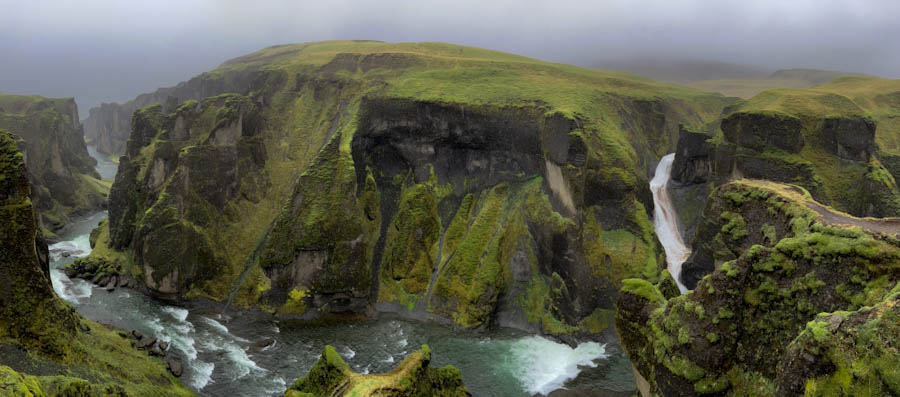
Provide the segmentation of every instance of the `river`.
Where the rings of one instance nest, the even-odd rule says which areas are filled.
[[[629,362],[617,349],[593,342],[582,343],[574,349],[541,337],[507,329],[485,332],[462,331],[439,325],[410,321],[389,315],[366,321],[314,325],[296,322],[283,322],[263,313],[239,311],[220,312],[220,304],[189,302],[182,308],[152,299],[134,290],[118,288],[111,293],[82,280],[67,278],[61,269],[76,258],[90,254],[89,232],[108,215],[105,211],[82,218],[66,227],[60,234],[64,240],[51,246],[51,275],[56,293],[71,303],[87,318],[125,330],[135,329],[170,343],[170,351],[181,357],[186,366],[181,381],[204,396],[281,396],[288,385],[311,369],[327,343],[333,345],[355,371],[362,373],[387,372],[422,344],[429,344],[433,353],[432,366],[453,365],[460,369],[465,383],[474,396],[528,396],[544,394],[580,396],[627,396],[635,389]],[[105,178],[113,177],[116,165],[89,148],[89,153],[98,160],[98,172]]]
[[[677,213],[668,193],[668,184],[671,179],[671,172],[675,154],[671,153],[662,157],[655,171],[655,175],[650,182],[650,186],[654,201],[654,224],[656,233],[660,242],[663,246],[666,254],[667,266],[669,272],[675,280],[682,295],[689,290],[680,282],[681,265],[688,259],[691,251],[683,242],[678,226]]]

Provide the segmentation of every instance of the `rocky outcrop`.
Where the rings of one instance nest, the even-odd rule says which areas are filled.
[[[357,396],[414,397],[420,396],[465,397],[471,396],[463,383],[459,370],[451,366],[439,368],[430,368],[431,352],[427,345],[423,345],[421,349],[412,353],[390,373],[382,374],[364,375],[353,373],[349,366],[331,346],[326,346],[321,357],[306,376],[297,380],[285,393],[284,397],[337,396]]]
[[[265,160],[265,151],[256,135],[258,129],[255,106],[246,96],[225,95],[206,99],[202,102],[189,101],[172,113],[166,115],[159,104],[136,112],[133,121],[133,132],[126,154],[120,158],[120,167],[110,195],[109,244],[116,249],[131,249],[134,253],[133,262],[140,280],[150,291],[163,298],[181,298],[193,283],[213,278],[219,266],[225,262],[215,242],[208,233],[228,203],[239,195],[249,200],[259,194],[265,180],[259,173]]]
[[[115,103],[105,103],[89,110],[89,116],[84,121],[85,138],[95,146],[99,152],[111,155],[120,155],[125,153],[131,133],[132,117],[137,110],[158,103],[162,105],[166,113],[173,112],[179,104],[191,100],[197,100],[226,93],[234,93],[245,94],[251,90],[260,88],[259,74],[254,69],[223,75],[203,74],[173,87],[161,88],[151,93],[143,94],[130,101],[121,104]]]
[[[651,394],[670,396],[717,395],[821,395],[841,381],[844,392],[871,385],[878,395],[891,395],[896,373],[877,371],[890,363],[895,320],[890,311],[896,297],[900,272],[900,242],[894,236],[840,226],[813,209],[811,197],[801,189],[769,182],[738,181],[717,188],[692,245],[695,252],[682,271],[687,273],[691,263],[703,262],[707,275],[700,274],[696,265],[693,290],[685,295],[664,295],[658,286],[644,280],[626,280],[618,306],[615,322],[624,347],[636,370],[648,381]],[[880,312],[887,321],[863,324],[877,315],[872,306],[887,309]],[[852,376],[847,372],[851,361],[856,362]]]
[[[104,207],[108,185],[102,182],[94,168],[96,161],[89,156],[84,141],[83,131],[77,117],[77,108],[73,99],[54,99],[35,96],[10,95],[0,94],[0,128],[6,129],[22,138],[18,147],[24,152],[30,180],[34,187],[32,198],[42,216],[42,225],[53,231],[60,229],[71,216]]]

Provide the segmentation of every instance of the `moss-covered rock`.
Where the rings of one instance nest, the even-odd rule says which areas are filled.
[[[847,311],[871,312],[870,306],[889,308],[874,312],[885,315],[885,324],[891,324],[891,311],[900,279],[900,243],[885,225],[892,221],[864,220],[839,214],[814,202],[803,189],[767,182],[738,181],[716,189],[693,244],[695,251],[691,261],[703,255],[710,269],[694,276],[700,279],[688,294],[666,298],[657,286],[643,280],[626,280],[615,318],[622,343],[635,367],[658,395],[798,395],[834,392],[834,382],[843,382],[843,393],[855,394],[867,387],[870,395],[891,395],[889,383],[876,375],[863,375],[862,364],[890,358],[897,327],[874,322],[867,329],[875,329],[862,338],[863,328],[843,334],[836,332]],[[858,351],[839,362],[848,370],[841,372],[831,360],[839,360],[842,354],[823,355],[828,348]],[[859,315],[860,321],[847,322],[847,329],[857,326],[871,315]],[[861,360],[850,372],[850,361]],[[836,324],[829,333],[827,320]]]
[[[47,245],[38,229],[37,216],[30,197],[30,189],[23,153],[18,150],[15,136],[0,129],[0,221],[0,284],[5,286],[0,292],[0,338],[13,338],[26,345],[53,355],[64,356],[70,351],[65,342],[76,332],[76,318],[71,307],[56,297],[51,285],[49,270],[49,259]]]
[[[326,346],[321,357],[307,375],[297,380],[285,393],[285,397],[320,396],[361,396],[422,397],[429,396],[452,397],[471,396],[462,381],[459,370],[451,366],[439,368],[430,368],[431,352],[427,345],[423,345],[421,349],[412,353],[391,372],[384,374],[363,375],[354,373],[332,346]]]
[[[33,96],[0,94],[0,126],[23,139],[17,143],[24,154],[25,163],[29,171],[29,179],[34,186],[31,200],[40,211],[42,225],[52,232],[62,228],[70,217],[103,207],[109,188],[108,182],[103,182],[95,170],[96,161],[89,156],[84,141],[84,135],[74,99],[58,99]]]

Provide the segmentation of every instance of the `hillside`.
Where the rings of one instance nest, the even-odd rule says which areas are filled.
[[[682,81],[686,85],[704,91],[720,93],[727,96],[732,96],[749,99],[761,92],[769,89],[786,88],[807,88],[826,83],[839,77],[860,75],[850,73],[812,69],[783,69],[764,77],[724,78],[706,78],[690,81]]]
[[[95,232],[96,247],[84,268],[115,269],[146,287],[151,294],[168,299],[207,298],[243,307],[258,307],[284,317],[316,318],[333,313],[387,311],[469,327],[509,326],[551,334],[607,334],[621,278],[640,276],[655,280],[664,260],[649,219],[653,207],[647,177],[660,156],[675,149],[679,123],[703,129],[735,100],[617,72],[605,72],[539,61],[504,53],[438,43],[341,42],[275,46],[235,59],[178,87],[222,87],[225,82],[245,82],[244,91],[143,108],[134,113],[131,135],[109,198],[110,221]],[[185,97],[205,95],[202,88]]]
[[[53,232],[65,225],[70,217],[102,207],[110,184],[102,181],[94,169],[96,161],[89,156],[84,141],[83,130],[78,120],[76,104],[72,98],[57,99],[34,96],[0,94],[0,126],[23,139],[18,143],[25,156],[25,162],[29,172],[29,178],[35,187],[33,198],[42,216],[42,225]]]

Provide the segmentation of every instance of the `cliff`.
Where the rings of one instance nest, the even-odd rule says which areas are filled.
[[[67,222],[69,217],[103,207],[110,184],[101,181],[94,168],[96,161],[88,154],[81,125],[78,120],[76,104],[72,98],[58,99],[30,96],[0,94],[0,126],[22,138],[18,146],[23,152],[30,179],[35,188],[31,197],[40,212],[43,226],[52,231],[58,230]]]
[[[132,348],[127,338],[100,325],[81,318],[70,305],[55,296],[50,279],[47,246],[38,228],[35,209],[32,203],[24,156],[17,148],[18,137],[0,129],[0,282],[4,287],[0,289],[0,395],[148,395],[191,395],[166,370],[162,362]],[[40,376],[26,375],[36,371]]]
[[[690,209],[690,202],[701,202],[712,187],[739,178],[765,179],[802,186],[818,201],[856,216],[888,217],[900,215],[900,192],[896,181],[900,173],[897,160],[900,155],[900,126],[895,115],[900,108],[900,81],[865,77],[844,77],[810,89],[785,89],[765,91],[746,102],[725,109],[719,128],[705,131],[681,130],[672,177],[684,189],[674,195],[683,197],[679,203]],[[685,211],[681,219],[690,232],[698,220],[696,211]]]
[[[436,369],[430,368],[431,352],[427,345],[423,345],[421,349],[412,353],[392,371],[386,374],[364,375],[353,373],[349,366],[331,346],[326,346],[321,357],[306,376],[297,380],[285,393],[284,397],[351,396],[418,397],[432,396],[445,397],[467,397],[472,396],[463,384],[459,370],[451,366]]]
[[[622,343],[637,372],[649,383],[646,395],[681,396],[707,395],[746,395],[771,396],[829,395],[836,392],[852,395],[892,395],[898,393],[896,342],[898,338],[895,305],[900,286],[900,219],[855,218],[819,204],[802,188],[770,182],[739,180],[715,189],[692,244],[694,252],[685,265],[685,277],[694,289],[684,296],[673,292],[662,283],[655,285],[645,280],[625,280],[616,315],[616,326]]]
[[[223,75],[203,74],[173,87],[161,88],[153,92],[140,95],[134,99],[122,104],[114,103],[104,103],[89,110],[89,115],[84,121],[85,138],[101,152],[110,155],[120,155],[125,153],[126,145],[131,133],[131,120],[134,112],[144,107],[159,103],[170,113],[178,104],[190,100],[197,100],[225,93],[246,93],[253,89],[255,73],[251,71],[238,72]]]
[[[701,127],[712,121],[731,100],[616,72],[595,71],[474,48],[435,43],[326,42],[272,47],[229,61],[200,78],[228,79],[236,73],[253,81],[253,92],[213,96],[171,107],[153,105],[134,113],[130,138],[109,198],[110,221],[96,233],[96,249],[88,261],[110,260],[152,294],[167,299],[207,298],[244,307],[259,307],[281,316],[312,319],[333,313],[387,311],[469,327],[510,326],[552,334],[598,334],[608,329],[621,279],[638,276],[655,279],[664,261],[649,220],[653,203],[647,182],[657,158],[674,149],[679,124]]]

